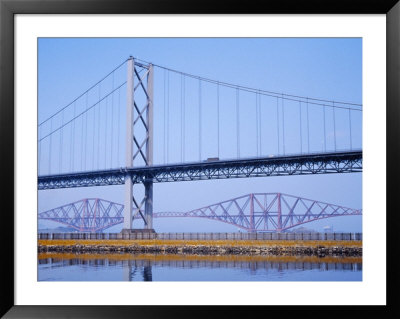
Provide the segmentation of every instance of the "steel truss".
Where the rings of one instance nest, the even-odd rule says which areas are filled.
[[[313,200],[280,193],[256,193],[246,195],[187,212],[161,212],[152,214],[154,218],[181,217],[203,218],[230,224],[250,232],[282,232],[294,227],[317,220],[333,217],[362,215],[362,209],[354,209]],[[50,220],[62,223],[81,231],[94,232],[101,231],[124,221],[123,210],[125,206],[100,199],[85,199],[80,201],[62,206],[39,214],[39,219]]]
[[[51,220],[71,227],[81,232],[99,232],[117,224],[123,223],[123,213],[124,205],[119,204],[105,200],[93,198],[88,198],[43,212],[39,214],[39,219],[44,220]]]
[[[209,219],[230,224],[250,232],[282,232],[294,227],[317,220],[333,217],[355,215],[362,215],[362,209],[354,209],[294,196],[280,193],[256,193],[246,195],[222,202],[183,213],[179,212],[169,212],[155,213],[153,217],[193,217]]]
[[[125,176],[129,176],[134,184],[149,182],[175,182],[220,179],[277,176],[306,175],[340,173],[362,172],[362,151],[353,151],[349,152],[342,152],[286,156],[220,161],[169,165],[149,166],[90,172],[43,176],[38,176],[38,190],[95,186],[121,185],[125,183]]]

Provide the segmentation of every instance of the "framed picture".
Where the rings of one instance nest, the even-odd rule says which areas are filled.
[[[334,313],[359,313],[360,309],[342,306],[386,305],[374,309],[383,313],[395,312],[393,267],[394,217],[388,212],[373,213],[386,207],[386,212],[394,211],[394,184],[396,180],[394,165],[399,159],[396,143],[398,134],[399,74],[399,25],[400,5],[395,1],[362,3],[354,0],[343,6],[332,1],[316,4],[310,1],[290,1],[243,7],[236,5],[225,8],[222,3],[200,2],[185,4],[175,1],[164,3],[119,0],[98,2],[68,1],[35,2],[1,1],[1,143],[5,152],[2,158],[7,189],[3,192],[5,205],[3,223],[7,225],[2,263],[4,278],[2,307],[1,314],[7,317],[113,317],[185,315],[195,312],[205,316],[211,306],[242,305],[235,312],[245,314],[248,310],[245,306],[290,305],[296,307],[272,307],[274,312],[296,314],[309,312],[308,306],[329,305]],[[354,272],[341,283],[331,282],[323,273],[320,280],[305,279],[301,282],[242,282],[248,279],[215,283],[209,278],[176,283],[166,277],[165,282],[135,283],[135,287],[115,282],[86,282],[89,272],[56,280],[69,282],[48,282],[39,263],[37,241],[38,235],[37,214],[46,206],[37,191],[49,184],[48,179],[76,166],[78,171],[102,166],[103,158],[96,163],[96,148],[104,147],[104,173],[112,165],[113,181],[124,176],[122,147],[115,136],[102,135],[94,113],[85,117],[93,126],[89,145],[79,142],[79,149],[72,150],[75,144],[68,140],[76,131],[79,136],[88,136],[83,118],[79,119],[82,131],[67,128],[69,115],[63,111],[56,143],[40,143],[52,134],[57,122],[46,118],[59,108],[48,103],[43,107],[41,97],[46,94],[48,101],[71,88],[53,85],[47,92],[38,87],[66,74],[68,66],[58,68],[56,63],[43,63],[62,56],[51,53],[65,51],[69,63],[78,62],[84,79],[85,62],[99,50],[119,50],[116,38],[134,54],[136,45],[148,46],[148,52],[157,47],[170,57],[176,51],[177,60],[192,59],[198,54],[204,56],[207,48],[238,46],[244,50],[274,50],[274,45],[281,47],[275,50],[281,55],[287,42],[270,41],[266,47],[258,44],[259,39],[311,38],[353,39],[362,56],[358,61],[361,80],[359,94],[361,102],[350,103],[314,99],[314,104],[323,106],[323,123],[317,125],[326,138],[313,139],[305,113],[310,99],[296,95],[272,93],[238,85],[234,87],[225,81],[218,82],[189,73],[179,73],[175,84],[168,76],[176,70],[157,62],[159,87],[168,88],[163,97],[159,90],[157,99],[168,106],[170,85],[177,88],[176,100],[182,111],[184,95],[196,100],[193,105],[200,114],[186,125],[197,128],[192,140],[185,145],[184,138],[191,139],[183,125],[183,112],[176,119],[177,132],[164,132],[163,143],[155,139],[156,147],[161,150],[156,165],[189,162],[190,152],[197,154],[193,161],[211,166],[225,158],[247,153],[239,133],[240,106],[256,97],[254,137],[254,154],[271,159],[292,153],[290,139],[300,139],[300,153],[308,154],[312,148],[322,148],[325,157],[331,147],[335,156],[342,145],[353,150],[361,149],[362,158],[350,171],[362,170],[362,272]],[[268,121],[260,114],[261,97],[276,100],[277,123],[285,120],[283,103],[296,105],[295,121],[285,122],[298,130],[285,140],[285,127],[276,123],[277,139],[271,150],[262,147],[262,121]],[[219,102],[223,97],[223,87],[235,90],[236,95],[226,97],[236,106],[236,117],[232,115],[232,127],[224,127],[235,133],[237,144],[225,154],[220,142],[220,123]],[[143,99],[153,93],[151,82],[144,83],[140,73],[151,75],[152,63],[148,63],[145,56],[135,56],[123,62],[124,69],[133,61],[144,70],[132,68],[144,92]],[[201,112],[201,102],[218,104],[218,126],[203,126]],[[105,106],[121,99],[115,86],[118,79],[113,70],[110,97],[96,86],[96,94]],[[122,127],[118,120],[125,117],[112,112],[97,121]],[[277,233],[301,225],[303,221],[294,224],[287,220],[274,223]],[[345,43],[326,52],[326,56],[342,55],[352,44]],[[84,231],[100,231],[75,221],[68,222],[64,225]],[[209,130],[215,130],[212,151],[202,146],[202,136],[211,141]],[[258,226],[236,222],[229,223],[248,231],[256,231]],[[138,155],[147,164],[150,155],[142,152],[140,142],[135,140]],[[352,85],[351,80],[342,78],[336,85],[336,91]],[[90,89],[82,99],[82,107],[88,111],[91,97]],[[180,148],[169,148],[169,134],[180,140]],[[142,214],[140,201],[134,201],[139,219],[141,213],[146,226],[150,220]],[[50,199],[45,219],[56,220]],[[166,118],[164,105],[164,118],[155,118],[160,122],[156,129],[160,130],[171,117]],[[41,78],[44,68],[51,68],[52,80]],[[343,184],[349,195],[359,196],[360,191]],[[224,307],[213,307],[212,312],[220,316],[226,311]],[[306,55],[312,53],[307,46],[312,44],[304,40],[302,47]],[[349,211],[346,207],[329,206],[334,215],[338,210]],[[144,266],[143,280],[151,278],[151,272]],[[102,63],[101,53],[90,72],[96,74],[96,63]],[[149,134],[150,130],[145,118],[138,116]],[[124,220],[115,215],[112,223],[121,224]],[[326,136],[325,125],[332,126],[332,134]],[[227,63],[227,55],[222,54],[218,63]],[[328,188],[334,192],[340,185],[332,183]],[[326,122],[325,107],[333,118]],[[271,66],[271,77],[280,73]],[[42,130],[40,126],[46,121],[51,126]],[[68,151],[82,154],[77,160]],[[217,103],[209,97],[217,91]],[[182,51],[185,47],[193,47],[189,54]],[[46,272],[51,276],[59,276],[58,272]],[[257,61],[254,57],[253,69],[257,70]],[[249,195],[253,206],[258,201]],[[79,83],[79,79],[71,80],[71,85]],[[338,115],[343,108],[346,118]],[[150,196],[146,187],[144,200]],[[79,183],[79,178],[75,176],[72,183]],[[118,203],[111,203],[118,212]],[[357,113],[365,110],[359,120]],[[140,39],[131,43],[125,39]],[[190,149],[199,139],[195,150]],[[90,44],[80,45],[82,39]],[[232,61],[238,57],[232,52]],[[85,204],[94,207],[88,199]],[[196,93],[188,93],[191,87]],[[297,174],[294,168],[289,174]],[[204,65],[197,70],[206,70]]]

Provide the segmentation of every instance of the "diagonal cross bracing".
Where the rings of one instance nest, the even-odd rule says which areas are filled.
[[[349,152],[342,152],[315,154],[283,156],[272,158],[266,158],[231,160],[223,160],[215,162],[205,162],[168,165],[154,165],[98,171],[42,176],[38,176],[38,190],[96,186],[121,185],[125,183],[125,176],[129,175],[134,183],[142,183],[147,180],[155,182],[173,182],[190,181],[214,179],[282,176],[316,174],[348,173],[357,172],[362,172],[362,151],[353,151]],[[251,173],[243,173],[243,168],[251,168]],[[286,163],[297,164],[292,168],[288,168]],[[321,163],[325,163],[322,168]],[[313,165],[318,163],[318,167]]]
[[[98,232],[106,229],[116,224],[123,222],[123,218],[122,213],[124,206],[116,203],[100,199],[93,198],[89,198],[73,203],[69,204],[40,213],[38,217],[41,220],[48,220],[58,222],[82,232]],[[58,214],[61,210],[63,213],[62,217]]]
[[[127,63],[128,68],[127,77],[127,99],[126,144],[126,168],[118,173],[113,172],[112,174],[121,176],[124,181],[125,187],[124,228],[124,230],[132,230],[132,222],[135,217],[142,217],[146,228],[152,228],[153,179],[151,176],[140,177],[131,175],[128,170],[133,169],[139,165],[137,160],[143,160],[145,167],[151,166],[153,162],[153,66],[139,63],[131,56]],[[144,197],[140,200],[134,191],[141,184],[144,188]],[[145,97],[141,99],[139,93],[143,93]],[[144,70],[142,77],[139,74]],[[141,69],[138,73],[138,68]]]
[[[362,215],[362,210],[317,201],[280,193],[256,193],[246,195],[186,212],[159,212],[152,215],[156,218],[174,218],[183,217],[200,218],[223,222],[251,232],[277,232],[286,231],[294,227],[317,220],[333,217]],[[86,199],[69,204],[40,213],[38,219],[58,222],[73,228],[79,231],[96,232],[104,230],[110,227],[123,222],[123,205],[99,199]],[[139,204],[135,203],[137,208],[136,213],[143,216],[141,212],[145,199]],[[250,204],[253,200],[257,205]],[[281,206],[280,201],[286,202]],[[255,222],[250,222],[253,217]],[[300,201],[304,205],[299,205]],[[283,222],[278,219],[283,218]],[[260,204],[264,201],[265,205]],[[330,211],[326,212],[328,207]]]

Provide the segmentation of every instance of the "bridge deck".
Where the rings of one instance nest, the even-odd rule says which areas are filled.
[[[188,163],[149,166],[147,167],[125,168],[82,172],[42,176],[38,176],[38,190],[98,186],[121,185],[125,183],[125,178],[132,178],[133,183],[139,183],[147,181],[158,182],[172,182],[204,180],[234,178],[255,177],[300,175],[313,174],[343,173],[362,172],[362,150],[351,151],[310,154],[255,158]]]

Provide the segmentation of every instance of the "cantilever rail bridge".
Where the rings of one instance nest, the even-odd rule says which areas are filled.
[[[153,213],[153,218],[203,218],[230,224],[250,232],[281,232],[300,225],[322,219],[334,217],[362,215],[361,209],[354,209],[280,193],[253,193],[186,212],[161,212]],[[120,204],[96,198],[79,201],[58,207],[39,214],[39,219],[59,222],[82,232],[98,232],[123,222],[124,218],[123,213],[124,207]]]

